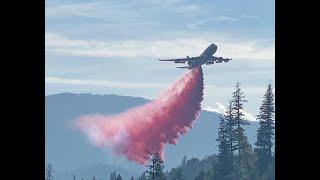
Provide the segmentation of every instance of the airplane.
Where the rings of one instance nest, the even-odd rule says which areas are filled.
[[[159,61],[174,61],[174,63],[183,63],[188,62],[188,65],[190,66],[180,67],[175,67],[178,68],[186,68],[190,69],[198,67],[204,64],[209,65],[211,64],[225,62],[225,63],[233,59],[230,58],[216,57],[212,55],[217,51],[217,45],[216,45],[212,43],[206,48],[200,56],[192,57],[187,56],[186,58],[170,59],[159,59]]]

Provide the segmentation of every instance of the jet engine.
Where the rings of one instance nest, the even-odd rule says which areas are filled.
[[[212,57],[210,59],[206,61],[206,65],[210,64],[214,64],[215,59],[216,58]]]

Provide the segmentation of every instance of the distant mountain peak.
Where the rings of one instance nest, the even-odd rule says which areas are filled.
[[[215,103],[215,105],[211,107],[212,106],[208,106],[202,109],[203,110],[210,112],[214,112],[219,114],[220,115],[225,115],[227,110],[227,108],[221,103]],[[251,122],[258,122],[258,121],[254,115],[251,115],[253,114],[248,112],[244,110],[242,111],[241,111],[244,115],[244,119]]]

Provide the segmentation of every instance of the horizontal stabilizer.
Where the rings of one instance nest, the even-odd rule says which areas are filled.
[[[175,67],[178,68],[190,68],[186,66],[187,67]]]
[[[185,63],[187,61],[173,61],[176,63]]]
[[[176,59],[159,59],[159,61],[176,61]]]

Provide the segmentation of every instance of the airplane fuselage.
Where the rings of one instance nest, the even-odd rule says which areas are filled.
[[[220,57],[218,57],[213,56],[213,55],[217,50],[217,45],[216,45],[212,43],[202,52],[200,56],[192,57],[187,56],[186,58],[170,59],[158,59],[161,61],[173,61],[176,63],[183,63],[187,62],[189,66],[185,67],[176,67],[179,68],[186,68],[190,69],[198,67],[204,64],[208,65],[216,63],[227,62],[232,59]]]
[[[188,61],[189,68],[194,68],[202,65],[205,64],[212,59],[213,54],[217,51],[217,46],[214,44],[212,44],[208,46],[198,58],[190,60],[191,61]]]
[[[217,46],[214,44],[212,44],[208,46],[203,52],[200,56],[203,57],[211,57],[217,50]]]

